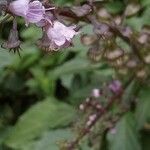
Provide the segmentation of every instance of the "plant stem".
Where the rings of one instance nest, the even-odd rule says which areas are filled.
[[[0,25],[6,21],[12,16],[8,14],[6,15],[1,19],[0,20]]]

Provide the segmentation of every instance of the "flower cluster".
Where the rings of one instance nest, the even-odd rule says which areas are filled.
[[[120,80],[112,80],[114,81],[107,83],[109,84],[103,85],[100,89],[98,88],[94,88],[91,93],[89,97],[88,97],[80,104],[79,108],[83,115],[82,117],[84,118],[82,123],[78,124],[77,125],[77,131],[79,134],[76,139],[73,139],[75,140],[69,142],[69,141],[65,143],[67,145],[64,145],[65,149],[69,150],[73,150],[74,149],[80,145],[80,142],[86,135],[91,143],[93,145],[95,140],[100,140],[100,135],[101,134],[97,135],[97,132],[100,133],[107,131],[106,130],[110,132],[112,135],[116,134],[117,131],[115,127],[116,127],[116,123],[120,118],[121,115],[123,115],[124,111],[121,110],[120,114],[116,113],[113,113],[115,114],[111,116],[111,108],[118,103],[118,100],[121,100],[123,95],[123,88],[122,84]],[[102,127],[101,131],[96,128],[100,126],[101,123]],[[97,139],[94,138],[94,142],[92,139],[93,135],[95,137],[97,136]]]
[[[26,27],[27,26],[31,23],[35,24],[38,27],[42,28],[43,33],[43,37],[42,38],[38,40],[37,45],[41,48],[47,51],[56,50],[60,49],[61,48],[67,47],[71,45],[72,39],[77,33],[75,30],[76,26],[69,26],[69,27],[65,25],[59,21],[54,13],[56,8],[52,6],[48,3],[48,4],[43,2],[43,3],[38,0],[14,0],[16,1],[11,1],[8,5],[7,12],[16,18],[16,16],[20,16],[24,18],[25,22]],[[3,46],[4,48],[13,49],[15,48],[13,47],[11,47]],[[16,29],[17,31],[17,26]],[[2,44],[5,45],[7,44]]]

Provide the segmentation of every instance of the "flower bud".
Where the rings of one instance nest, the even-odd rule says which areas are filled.
[[[87,122],[86,121],[86,126],[89,127],[91,126],[96,119],[97,118],[97,114],[94,114],[90,115]]]
[[[109,62],[110,64],[111,65],[116,68],[119,68],[123,66],[124,64],[124,62],[122,58],[119,58],[115,60]]]
[[[121,91],[122,93],[122,85],[120,81],[118,80],[114,80],[113,82],[109,84],[108,88],[114,93],[118,95]]]
[[[116,25],[120,25],[122,21],[122,20],[121,16],[115,16],[114,21]]]
[[[123,50],[118,48],[119,49],[116,49],[112,51],[108,51],[106,54],[106,58],[109,60],[114,60],[119,58],[123,56],[124,55],[124,51]]]
[[[138,62],[136,60],[132,59],[130,59],[126,64],[127,67],[130,68],[136,68],[138,64]]]
[[[92,92],[92,96],[96,98],[99,98],[101,96],[100,91],[99,89],[93,89]]]
[[[0,0],[0,14],[1,16],[2,12],[6,10],[8,4],[7,0]]]
[[[91,6],[90,6],[86,4],[82,6],[75,6],[71,9],[73,13],[79,17],[82,17],[89,14],[92,10]]]
[[[89,49],[87,54],[90,59],[95,62],[101,61],[99,60],[102,58],[104,51],[104,49],[100,49],[99,46],[96,46],[92,47]]]
[[[138,42],[141,44],[146,44],[147,43],[149,39],[149,35],[145,33],[144,33],[140,34],[140,36],[138,38]]]
[[[95,114],[93,114],[89,116],[89,120],[92,122],[96,119],[97,115]]]
[[[145,62],[148,64],[150,64],[150,53],[148,54],[144,57]]]
[[[98,38],[94,35],[90,35],[84,34],[85,35],[81,35],[81,41],[83,45],[88,46],[92,45],[97,39]]]
[[[57,49],[57,48],[51,40],[50,42],[50,39],[48,37],[46,32],[44,30],[42,38],[37,41],[37,46],[43,50],[43,51],[48,52],[56,51]]]
[[[135,15],[140,9],[141,8],[139,4],[135,3],[131,3],[126,7],[125,14],[125,15],[129,17],[130,16]]]
[[[129,27],[125,27],[121,29],[120,28],[120,32],[126,37],[130,38],[132,36],[133,32],[131,28]]]
[[[86,102],[87,104],[90,103],[91,99],[90,98],[86,98]]]
[[[13,53],[18,52],[19,56],[20,54],[19,53],[20,47],[20,43],[21,43],[19,39],[17,27],[17,23],[15,18],[13,22],[13,27],[10,31],[8,39],[8,41],[6,41],[6,42],[2,44],[2,48],[9,49],[10,51],[12,50],[15,52]]]
[[[141,69],[136,72],[136,76],[141,79],[143,79],[147,77],[147,72],[145,68],[143,68]]]
[[[105,8],[101,8],[98,10],[98,14],[97,14],[100,19],[106,19],[104,20],[110,19],[111,16]]]
[[[80,104],[79,109],[82,111],[84,111],[85,107],[83,104]]]
[[[97,110],[101,110],[102,108],[103,107],[99,104],[97,104],[96,107]]]
[[[128,73],[128,68],[124,67],[122,68],[117,69],[118,74],[123,75],[127,75]]]
[[[94,27],[94,32],[101,37],[105,39],[106,38],[111,38],[113,34],[112,33],[110,30],[110,27],[109,29],[108,25],[102,23],[100,24],[97,25],[97,23]]]

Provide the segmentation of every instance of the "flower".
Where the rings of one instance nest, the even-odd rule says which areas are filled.
[[[43,19],[42,19],[37,23],[35,24],[39,27],[45,27],[47,25],[53,25],[53,23],[52,23],[54,20],[54,15],[50,12],[46,12]]]
[[[72,26],[68,27],[58,21],[54,21],[53,24],[53,26],[49,26],[47,29],[47,34],[49,39],[53,42],[54,42],[55,45],[60,48],[61,47],[68,47],[71,43],[72,38],[78,33],[75,30],[75,26]]]
[[[118,95],[122,90],[122,85],[120,81],[118,80],[114,80],[113,82],[108,85],[110,86],[108,86],[110,90],[114,93]]]
[[[45,11],[48,10],[54,9],[55,8],[51,8],[45,9],[45,8],[40,1],[36,0],[32,1],[28,0],[16,0],[12,2],[9,5],[9,11],[14,14],[18,16],[21,16],[25,18],[26,24],[31,23],[37,23],[43,19],[44,19]]]

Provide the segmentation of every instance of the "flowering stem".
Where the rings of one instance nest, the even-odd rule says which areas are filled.
[[[115,24],[116,25],[106,23],[102,23],[108,26],[113,33],[114,33],[126,42],[127,42],[132,49],[132,50],[140,61],[144,64],[145,64],[145,62],[142,57],[140,53],[139,54],[139,50],[140,46],[138,42],[133,39],[130,38],[125,36],[121,33],[119,29],[120,29],[120,26],[118,26]],[[96,24],[100,26],[101,24],[101,22],[98,22],[95,17],[91,16],[87,16],[88,20],[93,24]]]
[[[66,149],[67,150],[73,150],[78,146],[80,141],[88,134],[93,126],[95,126],[95,125],[99,119],[103,117],[110,109],[116,100],[119,99],[119,103],[121,104],[122,103],[122,99],[124,94],[124,90],[125,92],[126,90],[130,85],[132,80],[133,80],[134,76],[131,76],[128,80],[124,85],[123,87],[123,91],[121,92],[117,95],[112,96],[109,100],[108,104],[104,107],[100,107],[102,108],[97,112],[96,117],[93,121],[88,127],[84,128],[83,129],[82,131],[74,141],[70,142]],[[123,105],[120,105],[121,111],[120,113],[119,111],[118,118],[113,122],[112,122],[114,126],[116,124],[124,113],[130,110],[130,106],[129,108],[127,108]],[[107,131],[109,129],[107,126],[105,130]],[[133,90],[133,94],[136,95],[134,91]],[[138,89],[139,91],[139,88]]]
[[[139,51],[139,50],[141,46],[136,40],[129,37],[124,36],[120,31],[119,28],[120,30],[120,26],[117,26],[115,23],[115,25],[111,23],[110,24],[108,23],[101,22],[97,21],[96,17],[89,15],[85,17],[79,17],[74,14],[74,12],[73,14],[69,8],[63,8],[65,9],[60,9],[60,12],[59,13],[64,16],[71,17],[69,18],[74,18],[77,22],[82,20],[82,21],[93,24],[93,25],[96,24],[98,26],[102,25],[100,24],[102,23],[109,27],[109,29],[119,37],[125,41],[127,43],[128,43],[134,53],[140,61],[144,64],[146,64],[144,60]]]
[[[67,150],[73,150],[79,143],[82,138],[83,140],[83,136],[84,137],[89,133],[91,129],[97,122],[102,116],[105,116],[103,115],[107,113],[107,112],[111,107],[115,100],[121,97],[123,93],[121,93],[118,95],[112,96],[109,101],[106,107],[103,108],[103,106],[99,111],[99,113],[98,111],[96,117],[91,124],[87,127],[83,129],[83,130],[75,140],[70,143],[69,144],[67,148]]]
[[[136,41],[129,38],[123,35],[119,30],[118,26],[114,25],[116,26],[109,24],[107,24],[112,31],[113,32],[115,33],[126,42],[130,45],[132,49],[135,54],[144,65],[145,63],[145,62],[142,57],[140,53],[139,52],[139,48],[137,47],[140,47],[139,43],[136,42]]]

